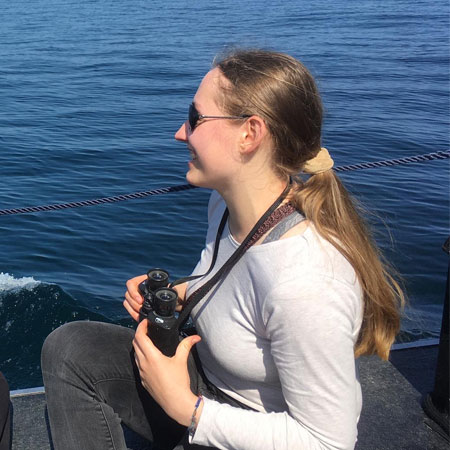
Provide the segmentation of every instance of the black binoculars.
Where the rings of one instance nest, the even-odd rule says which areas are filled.
[[[163,353],[167,356],[174,356],[179,340],[178,335],[177,319],[175,316],[175,310],[178,300],[178,295],[176,291],[169,287],[169,274],[167,271],[157,268],[147,271],[147,279],[140,283],[139,290],[144,299],[140,312],[140,321],[146,319],[149,321],[148,334],[154,345]]]

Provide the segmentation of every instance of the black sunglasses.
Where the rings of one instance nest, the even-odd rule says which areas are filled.
[[[202,115],[198,112],[194,104],[189,105],[189,112],[188,119],[191,132],[193,132],[197,125],[199,120],[210,118],[211,119],[241,119],[251,117],[251,115],[229,116]]]

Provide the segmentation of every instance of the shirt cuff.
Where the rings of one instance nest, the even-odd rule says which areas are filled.
[[[203,407],[202,412],[200,417],[194,434],[189,436],[189,443],[191,444],[204,445],[208,446],[209,442],[208,435],[211,431],[215,418],[218,413],[221,406],[219,402],[209,399],[203,396]]]

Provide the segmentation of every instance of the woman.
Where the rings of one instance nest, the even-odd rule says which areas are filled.
[[[192,184],[213,189],[208,210],[209,227],[205,247],[193,274],[204,274],[211,264],[215,237],[225,209],[230,213],[220,240],[216,264],[208,276],[176,286],[181,304],[218,271],[276,199],[281,204],[260,229],[243,256],[194,309],[192,315],[198,334],[184,339],[171,359],[161,354],[147,336],[147,321],[141,321],[134,337],[131,330],[105,324],[71,323],[51,333],[44,346],[42,364],[55,449],[125,448],[120,421],[154,442],[156,448],[171,448],[185,435],[181,448],[216,447],[230,449],[353,449],[357,438],[357,424],[361,408],[361,394],[355,357],[376,353],[385,360],[399,327],[399,312],[404,296],[387,269],[349,196],[332,170],[333,162],[326,149],[321,148],[322,105],[312,76],[297,60],[285,54],[253,50],[235,52],[218,61],[202,81],[189,111],[189,117],[174,137],[187,145],[191,155],[187,179]],[[146,276],[128,280],[124,306],[136,321],[143,301],[136,287]],[[195,343],[204,373],[192,375],[187,369],[188,354]],[[306,182],[295,176],[301,171],[310,174]]]

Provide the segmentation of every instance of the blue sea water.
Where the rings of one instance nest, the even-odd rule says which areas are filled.
[[[317,78],[326,108],[323,142],[339,165],[389,159],[449,149],[449,4],[446,0],[324,1],[277,0],[269,3],[208,0],[166,2],[161,0],[18,0],[0,3],[0,209],[91,199],[185,183],[188,153],[184,145],[175,142],[172,136],[187,116],[187,108],[203,75],[207,72],[214,56],[228,46],[264,47],[287,52],[302,60]],[[39,351],[45,336],[62,322],[79,319],[101,320],[132,325],[121,303],[127,279],[154,266],[165,267],[176,277],[190,273],[203,246],[208,192],[200,189],[101,206],[14,216],[0,216],[0,368],[14,389],[40,385]],[[404,277],[410,304],[403,325],[402,339],[437,337],[439,332],[448,258],[440,249],[449,233],[449,160],[341,174],[348,188],[376,215],[372,219],[379,244]]]

